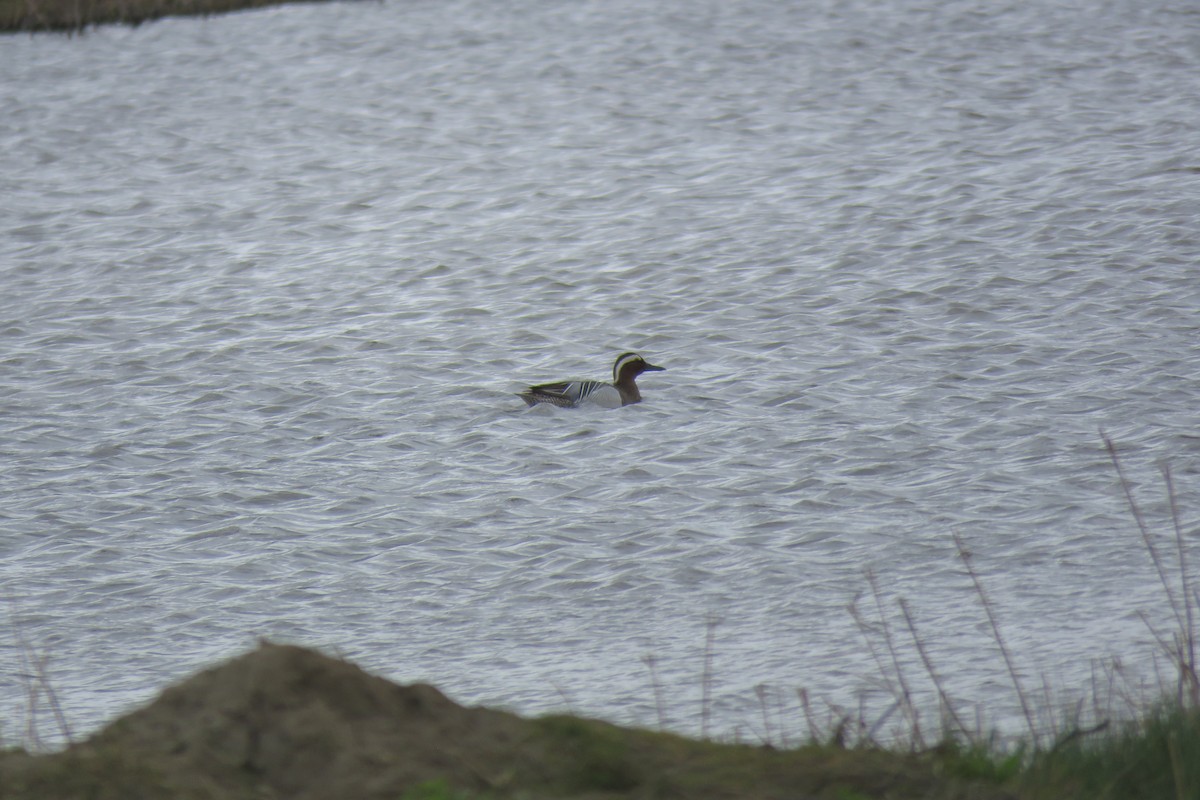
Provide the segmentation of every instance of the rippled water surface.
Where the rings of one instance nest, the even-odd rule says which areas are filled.
[[[879,674],[847,606],[876,573],[885,614],[903,635],[896,598],[905,598],[949,689],[1004,724],[1016,717],[1015,697],[951,535],[962,535],[1026,681],[1072,691],[1091,681],[1093,659],[1119,655],[1133,675],[1149,676],[1155,644],[1139,614],[1170,631],[1169,607],[1105,455],[1100,428],[1117,439],[1165,557],[1175,555],[1157,458],[1171,461],[1193,564],[1200,564],[1200,325],[1200,13],[1147,2],[782,2],[398,1],[301,6],[60,36],[0,38],[0,590],[4,591],[0,673],[8,737],[24,727],[23,656],[47,652],[54,685],[76,730],[89,730],[172,681],[270,637],[323,647],[394,679],[431,681],[457,699],[533,713],[565,708],[622,722],[658,725],[651,656],[669,726],[698,731],[707,636],[711,633],[712,729],[728,735],[764,735],[755,686],[768,684],[785,730],[806,732],[793,689],[851,707]],[[643,404],[614,411],[526,408],[510,393],[523,382],[607,375],[616,354],[632,348],[669,369],[642,377]]]

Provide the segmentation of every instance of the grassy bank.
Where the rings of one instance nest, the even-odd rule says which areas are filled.
[[[1079,736],[1033,758],[1030,765],[1020,773],[1021,796],[1041,800],[1057,798],[1085,798],[1123,800],[1197,800],[1200,796],[1200,710],[1166,704],[1147,713],[1142,719],[1129,722],[1091,737]]]
[[[31,755],[19,750],[0,751],[0,796],[6,800],[84,799],[261,800],[268,797],[301,800],[442,800],[606,798],[727,798],[731,800],[859,800],[893,798],[940,800],[1182,800],[1200,798],[1200,713],[1173,703],[1150,710],[1143,718],[1065,737],[1052,747],[999,749],[950,737],[923,749],[846,744],[840,737],[789,748],[710,742],[561,715],[528,720],[503,711],[458,706],[429,685],[400,686],[367,674],[351,664],[297,647],[267,645],[170,688],[151,704],[112,723],[90,739],[53,754]]]
[[[218,14],[238,10],[278,4],[296,0],[0,0],[0,32],[45,31],[78,32],[97,25],[116,23],[133,25],[167,16]]]

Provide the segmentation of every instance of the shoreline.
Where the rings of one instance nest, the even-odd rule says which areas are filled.
[[[64,33],[70,35],[83,32],[90,28],[114,24],[137,27],[144,23],[167,17],[219,15],[239,11],[298,2],[319,2],[323,0],[0,0],[0,33]]]
[[[1132,800],[1174,800],[1200,789],[1200,710],[1183,698],[1145,709],[1141,719],[1059,731],[1052,747],[1020,743],[1013,749],[944,729],[939,740],[886,746],[852,739],[843,728],[794,746],[723,742],[625,726],[564,714],[527,718],[502,710],[458,705],[430,684],[400,685],[370,674],[351,663],[302,647],[264,642],[257,649],[173,684],[147,705],[118,718],[93,735],[52,753],[29,753],[13,742],[0,743],[0,796],[7,800],[129,800],[262,800],[266,798],[388,800],[794,800],[1093,800],[1100,795]]]

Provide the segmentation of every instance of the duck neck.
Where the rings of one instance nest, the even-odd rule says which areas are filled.
[[[626,405],[640,402],[642,398],[635,382],[635,376],[627,374],[622,374],[614,383],[622,398],[622,404]]]

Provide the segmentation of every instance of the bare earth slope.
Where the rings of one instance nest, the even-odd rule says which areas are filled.
[[[933,759],[876,751],[849,751],[823,746],[781,751],[749,746],[702,742],[565,716],[528,720],[501,711],[462,707],[428,685],[400,686],[368,674],[351,664],[299,647],[265,644],[256,650],[169,688],[148,706],[119,719],[87,741],[56,754],[31,756],[19,751],[0,752],[0,798],[193,799],[385,800],[482,797],[577,798],[1001,798],[1010,796],[994,786],[945,779]]]

